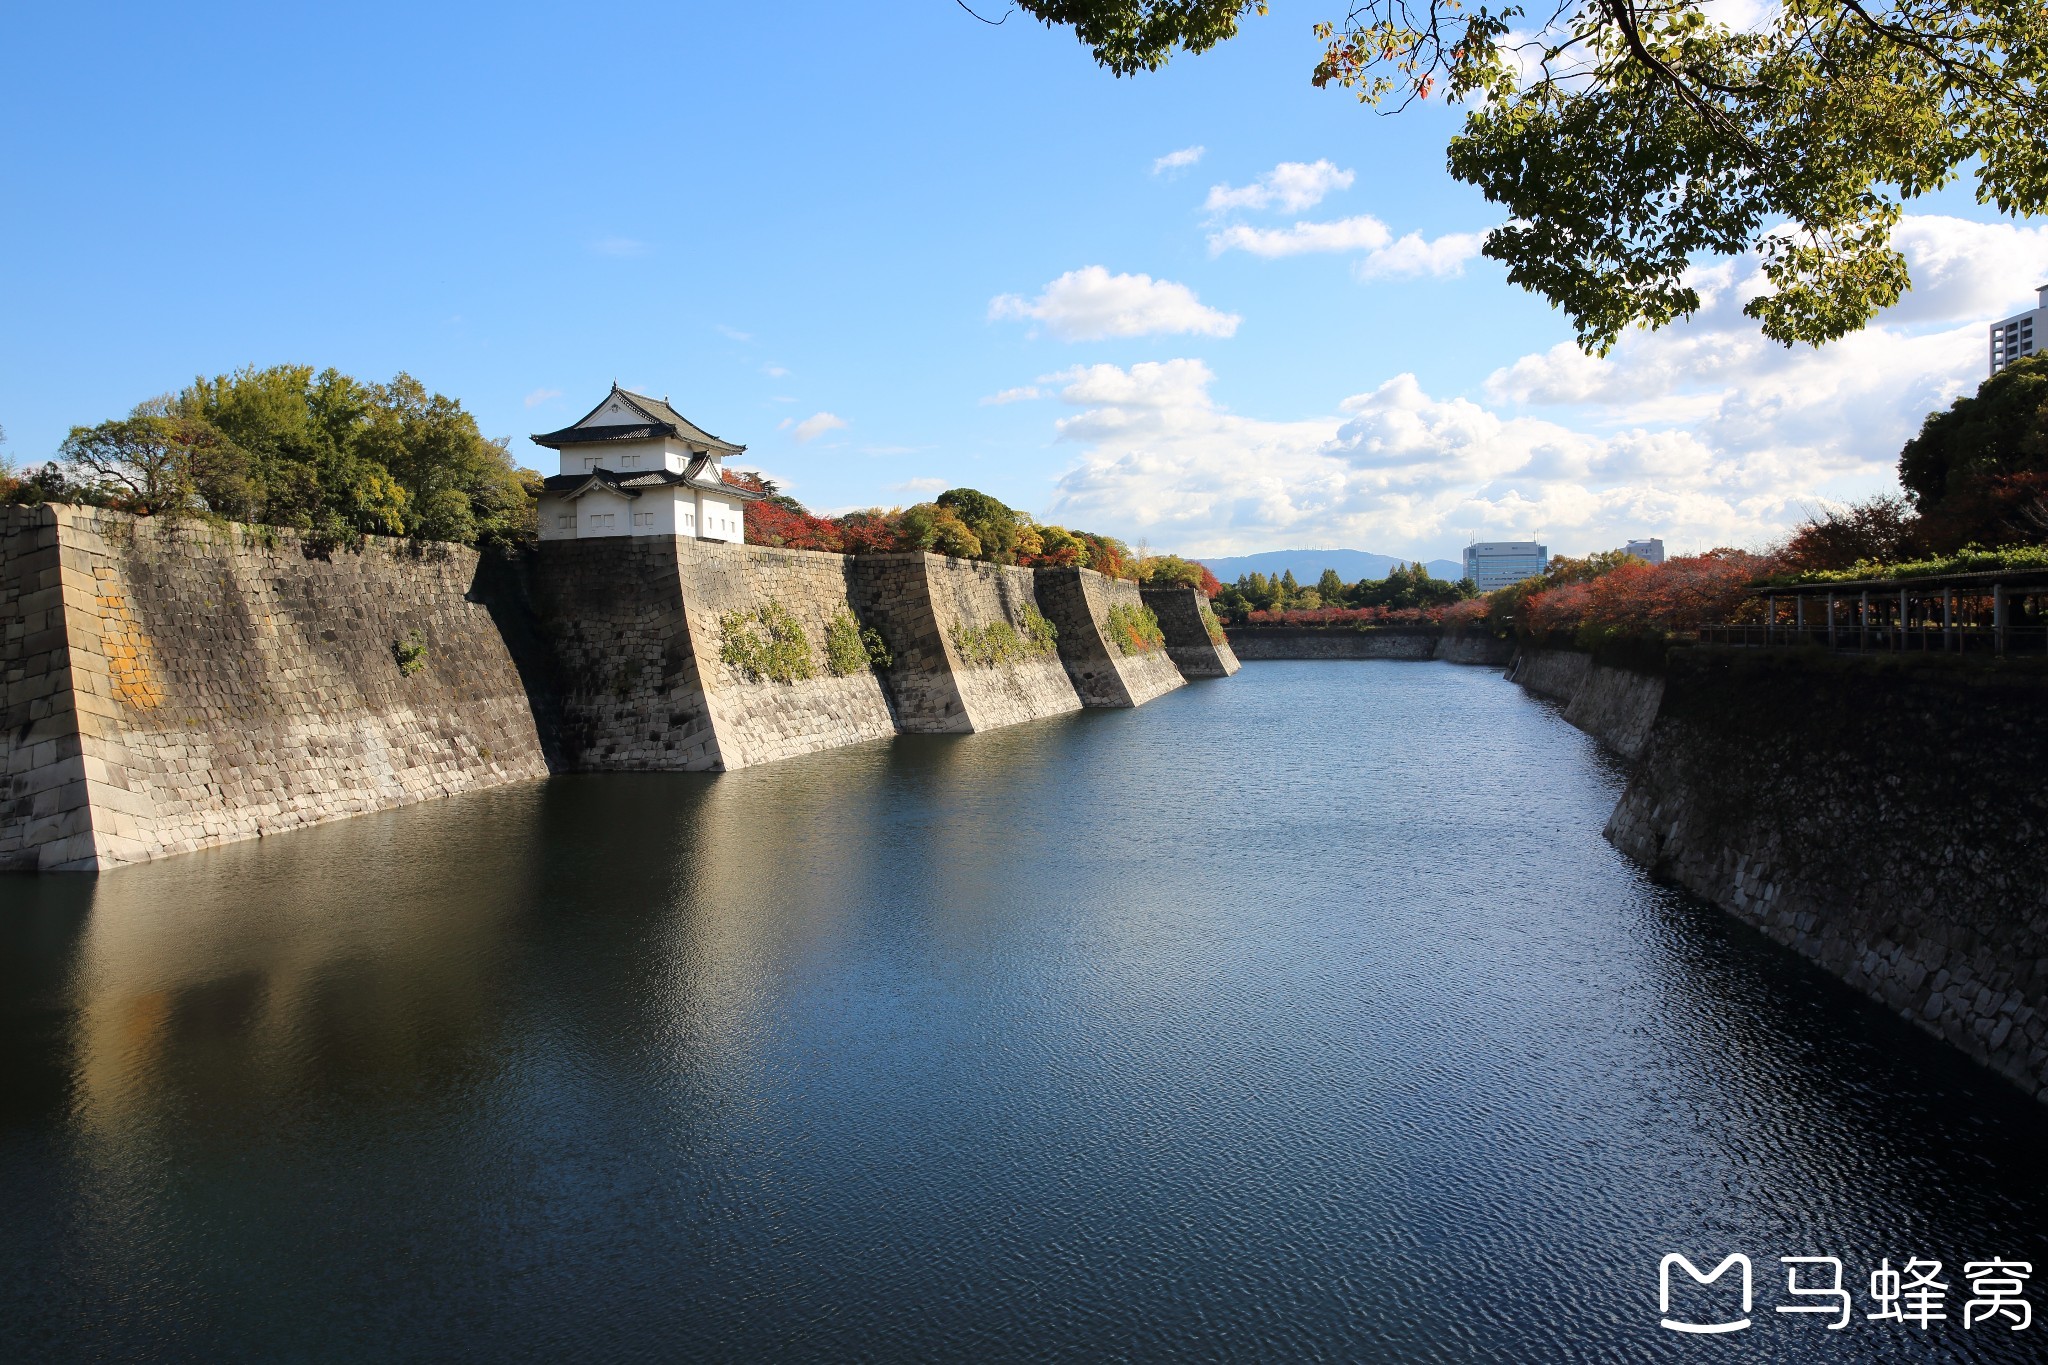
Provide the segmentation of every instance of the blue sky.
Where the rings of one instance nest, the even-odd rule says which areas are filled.
[[[1573,554],[1656,533],[1680,549],[1766,541],[1812,500],[1877,490],[1919,415],[1982,377],[1982,323],[2029,303],[2048,262],[2042,231],[2000,222],[1956,190],[1917,204],[1900,237],[1925,287],[1867,337],[1817,353],[1768,347],[1738,314],[1749,263],[1702,264],[1711,306],[1690,326],[1628,341],[1606,362],[1577,357],[1565,322],[1471,251],[1499,214],[1441,168],[1455,112],[1433,107],[1386,119],[1308,83],[1317,10],[1282,1],[1217,51],[1135,80],[1111,80],[1072,39],[1016,16],[987,28],[946,0],[883,5],[640,5],[15,7],[4,52],[6,217],[0,224],[0,417],[16,464],[47,459],[71,424],[98,421],[203,373],[294,360],[379,379],[403,369],[462,401],[526,463],[552,474],[552,456],[524,439],[578,417],[614,379],[664,395],[819,509],[912,502],[947,484],[972,484],[1043,517],[1197,554],[1315,545],[1443,557],[1471,536],[1537,535]]]

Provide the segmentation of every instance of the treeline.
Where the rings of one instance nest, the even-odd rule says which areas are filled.
[[[534,537],[539,476],[514,464],[504,439],[487,439],[458,401],[432,392],[404,372],[385,383],[365,383],[334,370],[282,364],[195,381],[182,391],[147,400],[124,417],[72,429],[54,460],[22,474],[0,477],[0,501],[86,503],[155,516],[193,515],[297,528],[323,541],[351,543],[371,534],[482,544],[520,542]]]
[[[887,510],[872,508],[829,518],[816,515],[758,474],[739,474],[736,478],[768,495],[745,506],[746,532],[748,543],[848,554],[924,551],[965,559],[1029,567],[1079,567],[1153,586],[1185,585],[1213,593],[1219,585],[1203,566],[1172,555],[1137,555],[1125,542],[1114,537],[1045,524],[983,492],[967,488],[947,489],[931,502]]]
[[[1446,581],[1433,576],[1421,562],[1396,566],[1383,578],[1344,583],[1334,569],[1325,569],[1313,587],[1302,587],[1290,570],[1274,578],[1258,572],[1246,573],[1214,595],[1217,613],[1240,624],[1334,624],[1371,623],[1413,615],[1417,618],[1477,595],[1471,580]]]

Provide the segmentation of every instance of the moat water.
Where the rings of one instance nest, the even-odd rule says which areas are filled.
[[[2048,1314],[2048,1114],[2003,1084],[1712,909],[1651,883],[1600,839],[1622,775],[1552,709],[1485,670],[1410,663],[1264,663],[1125,713],[1096,712],[977,737],[903,739],[729,775],[573,777],[382,814],[97,878],[0,878],[0,1359],[617,1360],[2042,1360],[2048,1324],[1963,1323],[1968,1261],[2029,1260],[2043,1272],[2026,1297]],[[1755,1264],[1753,1327],[1719,1339],[1659,1327],[1658,1260],[1675,1250],[1705,1268],[1737,1251]],[[1948,1318],[1922,1328],[1866,1319],[1870,1271],[1916,1257],[1942,1260]],[[1841,1257],[1855,1320],[1785,1314],[1783,1255]],[[1679,1314],[1726,1309],[1680,1284]]]

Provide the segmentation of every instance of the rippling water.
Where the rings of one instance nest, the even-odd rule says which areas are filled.
[[[92,879],[0,878],[0,1358],[629,1359],[2038,1360],[2048,1331],[1963,1330],[1964,1260],[2043,1261],[2048,1118],[2015,1092],[1711,909],[1648,882],[1599,838],[1621,776],[1551,709],[1483,670],[1405,663],[1272,664],[1152,703],[967,738],[908,738],[731,775],[577,777],[413,808]],[[1665,1251],[1756,1260],[1757,1325],[1729,1339],[1682,1338],[1658,1328],[1657,1261]],[[1869,1269],[1914,1255],[1947,1262],[1951,1319],[1925,1331],[1860,1320]],[[1783,1255],[1840,1255],[1860,1303],[1847,1331],[1780,1314]]]

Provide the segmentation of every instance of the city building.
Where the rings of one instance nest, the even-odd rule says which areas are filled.
[[[1664,544],[1660,538],[1629,540],[1624,547],[1624,553],[1640,558],[1652,564],[1661,564],[1665,561],[1666,555]]]
[[[677,536],[744,544],[744,504],[763,495],[727,480],[721,461],[746,449],[702,431],[662,400],[614,387],[593,411],[568,428],[530,437],[537,444],[559,452],[561,473],[545,479],[538,507],[541,540],[618,536]]]
[[[1548,562],[1547,546],[1531,541],[1476,542],[1467,546],[1463,553],[1464,574],[1483,592],[1507,586],[1542,573]]]
[[[2011,317],[1991,325],[1989,333],[1989,356],[1990,372],[1994,374],[2013,361],[2036,352],[2036,334],[2043,334],[2043,341],[2048,343],[2048,284],[2037,288],[2037,308]]]

